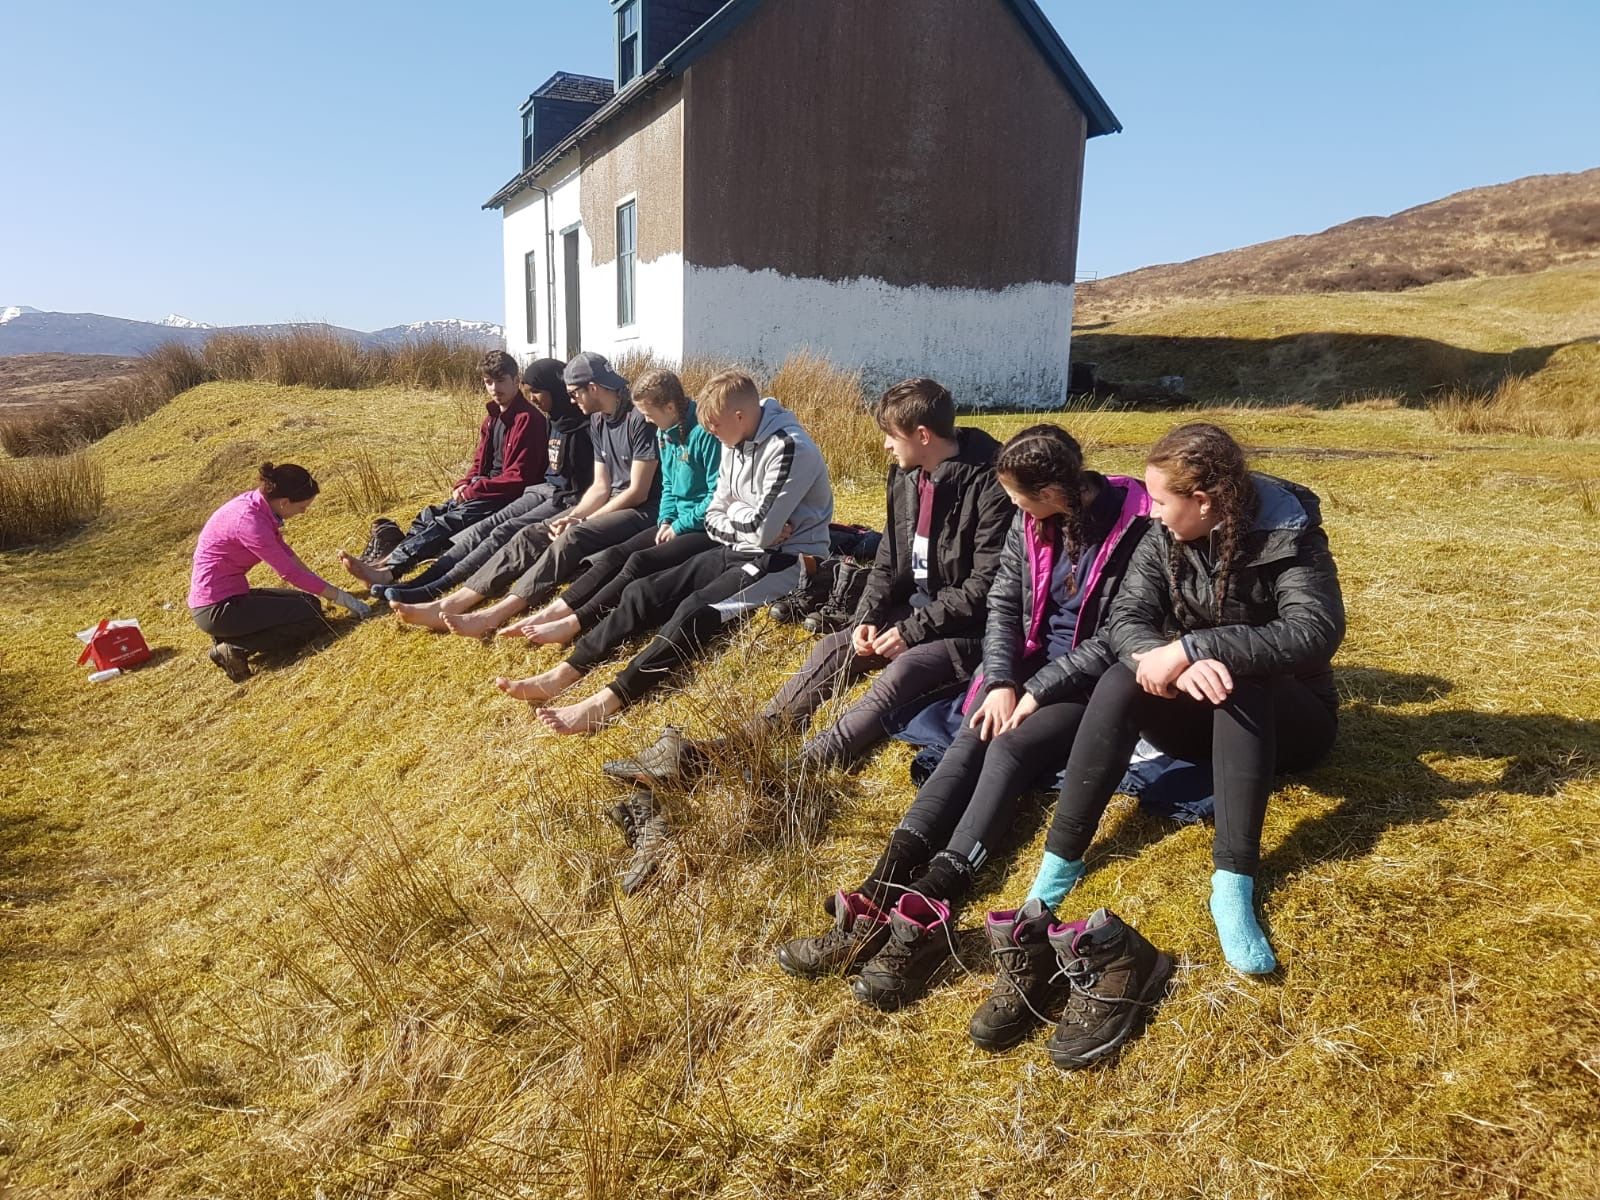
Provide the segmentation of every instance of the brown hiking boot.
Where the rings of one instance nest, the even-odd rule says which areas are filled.
[[[1108,910],[1098,908],[1086,921],[1052,926],[1048,939],[1056,952],[1062,977],[1069,990],[1065,1008],[1046,1046],[1053,1061],[1065,1069],[1083,1068],[1118,1049],[1133,1033],[1142,1019],[1160,1000],[1174,969],[1173,960]]]
[[[653,745],[631,757],[603,762],[602,772],[609,777],[651,785],[670,785],[678,782],[688,774],[703,771],[706,765],[706,754],[700,747],[683,735],[680,727],[668,725]]]
[[[393,520],[381,517],[374,520],[371,526],[369,540],[359,557],[364,561],[376,566],[381,565],[406,536],[404,532]]]
[[[245,650],[230,643],[218,642],[208,652],[209,660],[225,673],[230,680],[236,684],[242,683],[252,677]]]
[[[834,917],[834,928],[820,936],[795,939],[779,947],[776,953],[779,966],[789,974],[808,979],[857,969],[880,950],[889,936],[888,916],[862,894],[839,891],[825,906]]]
[[[620,882],[623,895],[631,895],[642,887],[657,871],[671,846],[670,829],[651,792],[643,788],[638,788],[628,803],[632,819],[632,835],[630,839],[634,854]]]
[[[1065,989],[1065,981],[1057,978],[1057,957],[1048,935],[1055,916],[1042,900],[1030,899],[1020,910],[989,912],[986,922],[986,932],[999,972],[990,995],[970,1020],[969,1033],[976,1045],[992,1051],[1006,1050],[1021,1041],[1035,1026],[1048,1020],[1047,1013]]]
[[[857,998],[884,1011],[893,1011],[913,1002],[922,995],[933,976],[952,954],[950,911],[947,905],[914,892],[906,892],[889,915],[889,936],[883,947],[851,982],[851,989]]]

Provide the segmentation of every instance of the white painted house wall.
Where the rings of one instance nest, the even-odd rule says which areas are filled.
[[[757,368],[774,368],[791,352],[806,347],[847,368],[862,367],[867,387],[877,390],[906,377],[928,375],[948,386],[960,407],[1057,407],[1065,400],[1074,293],[1072,285],[1028,284],[998,291],[898,286],[866,277],[843,282],[789,277],[769,270],[754,272],[739,267],[703,268],[690,265],[685,281],[684,353],[744,363]]]
[[[581,176],[573,159],[564,175],[560,165],[546,177],[557,181],[550,186],[550,246],[546,248],[544,196],[533,188],[523,190],[505,204],[502,220],[506,348],[524,364],[541,357],[566,358],[567,343],[566,289],[563,234],[576,227],[579,234],[579,294],[582,347],[613,358],[631,351],[653,353],[674,363],[681,362],[684,343],[684,271],[681,253],[663,255],[651,262],[635,263],[635,324],[619,328],[617,321],[617,262],[591,263],[593,249],[588,230],[581,226]],[[526,337],[525,254],[536,253],[540,283],[536,339]],[[554,256],[555,342],[549,341],[547,251]],[[641,208],[636,214],[641,229],[654,215]]]

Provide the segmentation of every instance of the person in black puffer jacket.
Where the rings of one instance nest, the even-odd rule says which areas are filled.
[[[1198,423],[1175,428],[1159,441],[1147,457],[1146,481],[1156,521],[1140,543],[1110,614],[1110,639],[1121,661],[1100,678],[1072,750],[1042,865],[1029,897],[1054,908],[1082,875],[1084,854],[1141,733],[1160,749],[1191,761],[1211,759],[1217,791],[1211,910],[1226,959],[1241,974],[1266,974],[1277,968],[1276,958],[1255,917],[1253,890],[1265,810],[1276,772],[1306,769],[1324,757],[1336,739],[1338,706],[1329,663],[1345,633],[1345,614],[1337,573],[1315,493],[1297,484],[1248,470],[1244,453],[1230,435],[1215,425]]]

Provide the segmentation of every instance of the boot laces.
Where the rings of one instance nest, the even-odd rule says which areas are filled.
[[[1064,958],[1058,955],[1060,967],[1052,979],[1065,981],[1069,993],[1062,1020],[1081,1025],[1087,1025],[1087,1018],[1093,1015],[1095,1004],[1113,1007],[1120,1004],[1130,1004],[1142,1007],[1153,1007],[1160,1001],[1141,999],[1135,996],[1106,996],[1093,990],[1101,974],[1083,957]]]

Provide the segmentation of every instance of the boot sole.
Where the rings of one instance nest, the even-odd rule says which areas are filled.
[[[1059,1068],[1070,1070],[1086,1067],[1113,1053],[1126,1043],[1151,1010],[1151,1004],[1164,993],[1172,977],[1175,967],[1174,959],[1164,953],[1158,953],[1156,967],[1150,982],[1138,998],[1141,1003],[1127,1005],[1127,1012],[1114,1035],[1099,1045],[1086,1052],[1071,1053],[1048,1046],[1051,1059]]]

